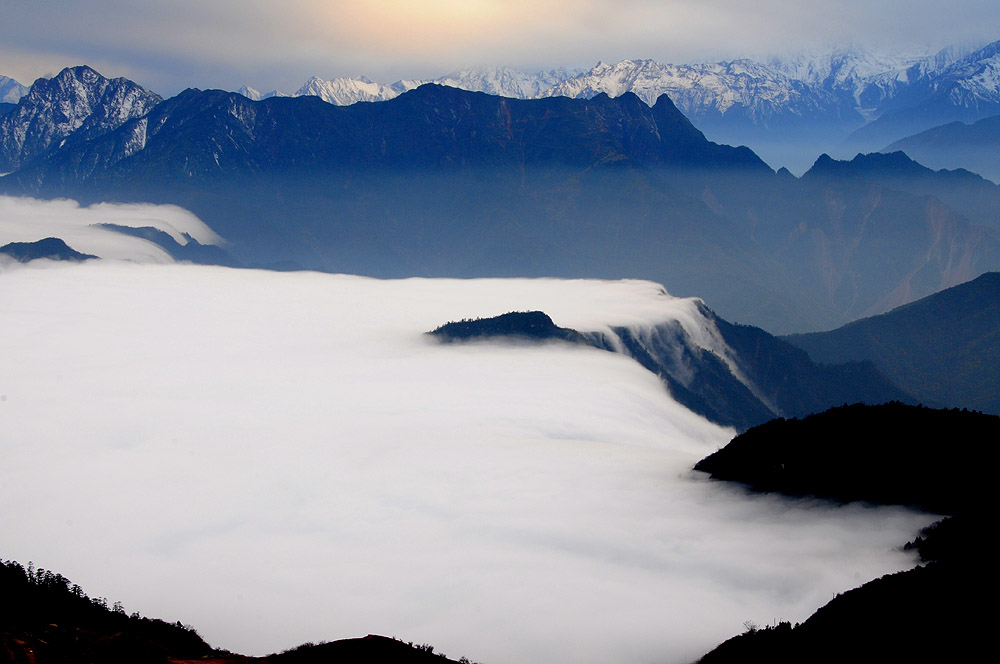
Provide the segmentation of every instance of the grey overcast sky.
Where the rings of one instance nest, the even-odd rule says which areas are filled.
[[[432,78],[469,65],[492,64],[535,70],[562,66],[589,67],[599,61],[646,58],[678,63],[733,58],[824,47],[848,42],[876,49],[888,48],[922,52],[953,44],[988,42],[1000,38],[1000,3],[995,0],[827,0],[823,2],[784,0],[290,0],[279,2],[256,0],[92,0],[72,3],[65,0],[0,0],[4,36],[0,46],[0,72],[25,84],[71,65],[89,64],[108,76],[126,76],[166,96],[188,87],[235,89],[244,83],[262,89],[293,91],[310,76],[366,75],[383,83],[403,78]]]

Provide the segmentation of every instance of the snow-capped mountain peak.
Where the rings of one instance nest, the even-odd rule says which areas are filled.
[[[141,117],[162,101],[161,97],[124,78],[108,79],[86,65],[64,69],[52,79],[38,79],[10,114],[0,117],[0,171],[14,170],[75,134],[94,136],[113,130],[131,119]]]
[[[362,101],[383,101],[398,96],[398,92],[390,86],[377,83],[363,76],[355,77],[344,77],[326,80],[314,75],[296,91],[293,96],[317,96],[330,103],[337,105],[347,105]]]
[[[12,103],[16,103],[28,92],[28,88],[17,81],[6,76],[0,75],[0,102]]]

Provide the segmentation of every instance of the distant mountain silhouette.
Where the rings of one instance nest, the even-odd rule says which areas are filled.
[[[97,258],[97,256],[86,254],[73,250],[60,238],[50,237],[33,242],[15,242],[0,246],[0,254],[5,254],[14,258],[20,262],[27,262],[35,259],[44,258],[53,260],[78,261]]]
[[[859,154],[850,161],[840,161],[821,157],[803,177],[855,179],[884,185],[892,189],[912,194],[919,197],[932,196],[944,203],[951,209],[964,215],[974,222],[1000,232],[1000,186],[976,174],[963,169],[935,171],[915,161],[902,151],[886,153]]]
[[[964,168],[982,175],[996,183],[1000,182],[1000,159],[996,158],[1000,150],[1000,115],[994,115],[969,124],[956,121],[934,127],[891,143],[883,151],[902,150],[921,162],[935,168]]]
[[[996,389],[1000,374],[1000,273],[988,273],[972,281],[943,291],[878,316],[857,321],[832,331],[788,336],[784,340],[807,351],[814,361],[822,363],[839,363],[853,361],[871,361],[895,384],[926,404],[951,407],[966,407],[1000,415],[1000,392]]]

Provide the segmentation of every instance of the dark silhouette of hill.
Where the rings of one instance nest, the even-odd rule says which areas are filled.
[[[832,331],[783,337],[789,342],[807,351],[814,361],[822,363],[839,363],[851,361],[871,361],[895,384],[924,403],[950,407],[967,407],[1000,415],[1000,316],[1000,273],[987,273],[972,281],[940,292],[878,316],[857,321]]]
[[[448,658],[443,654],[434,652],[434,648],[428,644],[416,645],[377,635],[369,635],[362,638],[341,640],[319,644],[306,644],[282,653],[255,660],[269,664],[325,664],[331,662],[357,663],[368,662],[387,662],[402,664],[472,664],[464,657],[457,661]]]
[[[888,153],[857,154],[851,161],[837,161],[823,154],[803,177],[831,177],[862,180],[879,184],[920,197],[933,196],[955,211],[966,216],[974,222],[1000,231],[1000,186],[972,172],[959,168],[955,170],[933,170],[915,161],[901,150]]]
[[[308,643],[281,653],[262,657],[249,657],[211,648],[191,626],[142,617],[137,613],[128,615],[118,601],[110,609],[106,598],[89,598],[80,587],[58,573],[34,567],[31,562],[26,569],[16,561],[0,561],[0,664],[182,664],[198,662],[202,664],[300,664],[382,662],[394,664],[461,664],[438,653],[429,645],[417,645],[375,635],[318,644]]]
[[[21,262],[26,262],[40,258],[55,260],[80,261],[97,258],[97,256],[81,253],[71,248],[60,238],[50,237],[33,242],[15,242],[0,246],[0,253],[10,256]]]
[[[132,662],[165,663],[172,657],[195,659],[215,653],[191,627],[126,613],[119,602],[109,608],[106,598],[89,598],[80,587],[59,574],[48,570],[36,569],[29,563],[27,570],[15,561],[0,562],[0,662],[15,664],[45,664],[49,662],[98,662],[111,664]]]
[[[957,121],[937,126],[896,141],[885,147],[883,151],[901,150],[923,163],[935,168],[963,168],[981,174],[995,182],[1000,182],[1000,165],[996,156],[1000,150],[1000,115],[994,115],[969,124]]]
[[[990,650],[992,631],[980,601],[984,587],[992,590],[992,549],[985,538],[992,529],[997,501],[990,482],[990,470],[996,461],[1000,418],[979,413],[889,404],[875,407],[845,406],[797,421],[776,420],[750,430],[695,466],[718,479],[743,482],[753,490],[826,498],[840,501],[863,500],[871,503],[916,505],[952,516],[927,528],[904,548],[917,551],[925,566],[883,577],[838,595],[801,624],[782,622],[760,628],[750,623],[746,632],[725,642],[699,660],[702,664],[876,661],[940,662],[974,657]]]
[[[933,563],[912,570],[882,577],[839,595],[799,625],[782,622],[762,628],[754,628],[721,644],[698,661],[702,664],[753,664],[764,661],[774,664],[869,662],[907,662],[924,663],[974,660],[991,651],[992,627],[987,621],[989,609],[976,602],[983,597],[977,590],[991,576],[988,567]]]
[[[988,499],[991,469],[1000,455],[1000,417],[970,411],[942,410],[892,403],[872,406],[859,404],[843,406],[800,419],[774,420],[740,434],[725,447],[699,462],[694,469],[709,473],[715,479],[740,482],[757,491],[772,491],[794,496],[816,496],[841,502],[860,501],[913,506],[942,514],[956,514]]]
[[[511,312],[494,317],[473,319],[447,323],[428,333],[444,341],[456,341],[483,338],[503,337],[516,339],[539,340],[557,339],[576,343],[585,342],[583,335],[573,330],[556,326],[548,315],[540,311]]]

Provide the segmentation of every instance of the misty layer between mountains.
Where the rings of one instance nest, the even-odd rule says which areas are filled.
[[[194,624],[212,645],[248,653],[267,653],[308,641],[382,633],[485,661],[688,662],[740,630],[744,621],[802,620],[831,595],[914,562],[896,549],[931,518],[900,509],[837,508],[746,494],[705,480],[689,468],[733,435],[674,403],[657,378],[623,355],[563,344],[437,344],[423,334],[443,322],[516,310],[543,309],[559,325],[589,332],[619,325],[642,329],[690,315],[694,301],[672,298],[653,282],[573,280],[380,280],[340,275],[271,272],[185,265],[144,265],[104,260],[68,265],[39,261],[0,268],[1,341],[8,357],[0,388],[6,459],[0,472],[0,526],[6,534],[3,556],[52,568],[125,604],[126,610]]]

